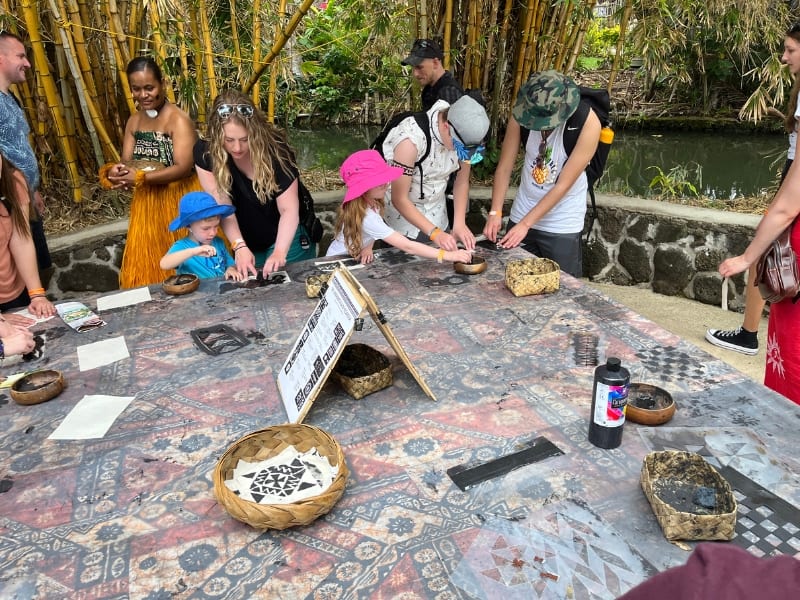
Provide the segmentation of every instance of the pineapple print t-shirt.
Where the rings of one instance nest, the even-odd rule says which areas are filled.
[[[541,132],[531,130],[527,141],[524,163],[522,169],[520,185],[512,206],[510,218],[514,223],[519,223],[542,199],[553,187],[568,157],[563,142],[563,134],[566,123],[563,123],[551,131],[547,138],[547,151],[542,165],[537,169],[537,159],[542,138]],[[555,204],[549,212],[533,225],[532,229],[559,234],[572,234],[583,230],[586,210],[586,200],[588,184],[585,172],[582,172],[560,201]]]

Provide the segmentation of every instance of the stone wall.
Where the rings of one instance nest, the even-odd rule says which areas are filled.
[[[722,281],[715,268],[724,257],[741,252],[749,242],[760,217],[684,206],[635,198],[597,195],[598,214],[584,248],[584,275],[593,280],[651,288],[661,294],[684,297],[719,306],[722,302]],[[106,292],[116,289],[127,228],[127,220],[49,239],[56,269],[47,290],[51,298],[64,299],[77,292],[92,291]],[[342,192],[315,193],[318,214],[325,225],[326,234],[320,246],[324,250],[329,243],[336,209],[342,198]],[[490,189],[474,189],[467,223],[474,232],[481,232],[490,200]],[[738,310],[743,307],[744,276],[737,276],[728,287],[728,307]],[[504,213],[508,214],[514,190],[510,190]]]

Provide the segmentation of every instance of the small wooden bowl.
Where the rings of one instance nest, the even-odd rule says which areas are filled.
[[[200,281],[199,277],[193,274],[181,274],[168,277],[163,283],[162,287],[165,293],[172,295],[182,295],[190,293],[196,290],[199,286]]]
[[[45,402],[59,395],[62,391],[64,387],[64,380],[63,375],[60,371],[54,370],[42,370],[33,372],[21,378],[14,383],[11,388],[11,396],[19,405],[33,405]]]
[[[673,416],[676,410],[676,405],[672,397],[667,391],[652,385],[641,383],[630,383],[629,388],[627,406],[625,411],[626,419],[633,422],[644,425],[660,425],[669,421]]]
[[[456,273],[472,275],[481,273],[487,269],[487,262],[483,257],[473,256],[471,263],[457,262],[454,263],[454,270]]]

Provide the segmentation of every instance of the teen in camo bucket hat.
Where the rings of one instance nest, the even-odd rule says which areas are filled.
[[[533,74],[519,90],[512,113],[513,116],[521,126],[533,131],[551,130],[569,118],[576,110],[580,101],[580,91],[578,85],[570,78],[554,70],[548,70]]]

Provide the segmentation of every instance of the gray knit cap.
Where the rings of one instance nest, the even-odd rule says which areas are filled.
[[[469,95],[463,95],[449,107],[447,120],[454,127],[461,142],[466,146],[474,146],[482,143],[489,129],[489,119],[483,106]]]

